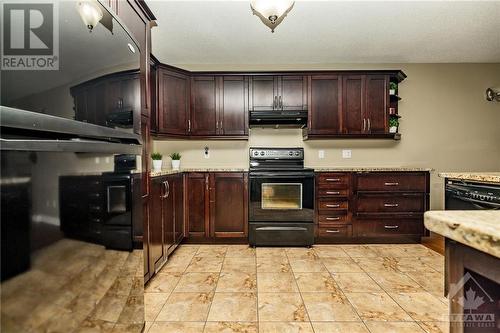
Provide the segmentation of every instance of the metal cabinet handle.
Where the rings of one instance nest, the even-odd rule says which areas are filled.
[[[334,220],[332,221],[340,220],[340,217],[326,217],[326,220]]]
[[[191,120],[188,120],[188,132],[191,132]]]
[[[366,120],[367,119],[363,118],[363,132],[366,131]]]
[[[282,109],[283,107],[283,105],[282,96],[279,96],[279,108]]]
[[[338,178],[327,178],[326,181],[331,182],[338,182],[341,180]]]
[[[339,233],[341,232],[337,229],[333,230],[326,230],[327,233]]]
[[[165,182],[162,182],[163,188],[163,195],[160,197],[164,198],[167,198],[168,196],[168,192],[167,181],[163,181]]]
[[[398,207],[399,205],[400,204],[394,203],[384,203],[384,207]]]
[[[385,182],[384,185],[387,186],[397,186],[400,184],[397,182]]]
[[[326,194],[328,194],[337,195],[341,193],[338,191],[327,191]]]
[[[274,96],[273,101],[273,109],[276,109],[277,107],[277,96]]]
[[[385,225],[384,228],[387,229],[397,229],[400,227],[397,225]]]
[[[368,131],[372,130],[371,129],[370,117],[369,119],[368,117],[367,121],[368,127]]]
[[[170,186],[169,181],[164,182],[166,183],[166,196],[167,198],[170,194]]]
[[[340,206],[340,204],[326,204],[326,207],[333,208],[339,208]]]
[[[219,128],[219,121],[216,121],[216,130],[220,129]]]

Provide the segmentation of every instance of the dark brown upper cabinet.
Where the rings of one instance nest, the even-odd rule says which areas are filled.
[[[309,99],[309,111],[308,115],[309,121],[308,130],[310,134],[337,134],[341,132],[342,90],[342,80],[340,76],[336,75],[314,75],[309,77],[309,91],[308,95]]]
[[[218,77],[219,95],[219,104],[218,121],[219,123],[217,127],[219,135],[228,136],[244,136],[248,135],[248,77],[244,76],[223,76]]]
[[[301,76],[252,76],[250,86],[250,109],[254,111],[282,111],[307,110],[307,77]]]
[[[381,134],[388,133],[388,114],[389,96],[388,92],[389,80],[389,76],[385,75],[368,75],[366,78],[366,97],[365,116],[367,124],[366,131],[371,134]]]
[[[343,134],[362,134],[366,133],[367,123],[366,125],[365,108],[365,92],[364,94],[366,77],[362,75],[350,75],[343,77],[342,89],[343,93],[342,104],[342,114]]]
[[[216,78],[213,76],[193,76],[191,79],[191,113],[189,131],[189,135],[212,136],[217,135],[218,129],[218,121],[217,116],[218,106],[218,102]]]
[[[156,132],[168,135],[185,135],[188,133],[189,119],[189,91],[190,87],[189,76],[181,73],[160,67],[158,70],[158,78],[157,76],[158,88],[157,121]]]

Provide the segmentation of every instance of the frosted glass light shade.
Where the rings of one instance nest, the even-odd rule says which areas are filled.
[[[101,9],[96,2],[91,0],[81,1],[77,3],[77,9],[84,23],[90,32],[97,25],[102,18],[103,14]]]
[[[293,7],[295,1],[285,0],[252,0],[250,5],[254,15],[258,16],[264,24],[270,28],[273,33],[274,30],[283,20]]]

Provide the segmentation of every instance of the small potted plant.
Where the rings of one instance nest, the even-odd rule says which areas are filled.
[[[153,170],[156,171],[161,171],[162,167],[162,154],[161,154],[157,152],[151,154],[151,157],[153,161]]]
[[[177,170],[181,169],[180,168],[180,164],[181,154],[176,152],[173,153],[168,156],[171,158],[172,162],[172,169]]]
[[[391,117],[389,120],[389,132],[392,133],[397,133],[399,124],[398,118],[394,117]]]
[[[395,95],[397,94],[397,90],[398,86],[396,82],[390,82],[389,87],[389,94],[391,95]]]

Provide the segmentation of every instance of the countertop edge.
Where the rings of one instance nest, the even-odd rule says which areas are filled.
[[[490,230],[489,227],[481,224],[481,219],[485,218],[483,212],[488,212],[485,214],[497,213],[500,219],[500,212],[486,211],[429,211],[424,214],[424,224],[426,228],[433,232],[498,258],[500,258],[500,231],[494,232],[498,230]],[[465,216],[458,218],[459,213]],[[466,216],[468,222],[463,222]]]
[[[500,184],[500,172],[441,172],[437,175],[442,178],[446,178],[464,180],[479,182],[483,182],[495,184]]]

